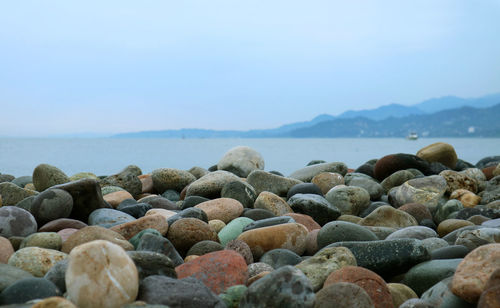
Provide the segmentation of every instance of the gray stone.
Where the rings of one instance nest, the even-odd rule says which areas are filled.
[[[173,262],[165,255],[163,254],[151,251],[128,251],[127,254],[133,261],[137,268],[139,275],[139,279],[142,280],[148,276],[157,275],[166,276],[174,278],[177,278]]]
[[[243,227],[242,232],[243,232],[259,228],[267,227],[282,224],[295,222],[295,221],[292,217],[284,216],[279,216],[281,217],[276,217],[258,220],[250,223]]]
[[[65,218],[69,217],[72,211],[73,207],[73,199],[71,195],[64,190],[60,189],[47,189],[35,197],[30,207],[30,211],[33,215],[37,221],[39,225],[42,225],[53,220],[61,218]]]
[[[22,188],[23,188],[28,184],[33,182],[33,180],[32,176],[20,176],[11,181],[11,183],[15,184]]]
[[[358,175],[353,177],[351,173],[351,178],[345,177],[346,185],[356,187],[360,187],[365,189],[369,194],[371,200],[379,200],[382,195],[384,194],[384,190],[382,186],[377,181],[370,177],[366,175],[362,174],[363,176]]]
[[[419,296],[434,285],[445,278],[453,276],[458,265],[463,259],[457,259],[433,260],[421,263],[411,268],[404,276],[402,283],[410,287]]]
[[[408,203],[419,203],[425,205],[433,212],[437,206],[440,199],[443,196],[447,189],[447,182],[443,177],[436,175],[419,178],[411,179],[397,188],[394,194],[395,199],[394,201],[397,207],[401,206]]]
[[[95,225],[100,226],[105,228],[109,228],[113,226],[133,221],[136,219],[134,217],[128,214],[118,210],[106,208],[102,208],[94,210],[89,216],[88,221],[88,225]]]
[[[0,236],[7,238],[14,236],[18,236],[25,237],[33,233],[37,232],[37,224],[35,219],[32,214],[25,210],[14,206],[4,206],[0,208]]]
[[[409,238],[417,239],[422,240],[428,238],[438,237],[438,235],[433,229],[423,226],[409,226],[411,227],[406,227],[396,231],[395,232],[390,234],[386,239]]]
[[[162,193],[170,189],[180,192],[183,188],[196,180],[196,177],[187,171],[177,169],[169,168],[162,168],[153,170],[151,174],[155,191]]]
[[[257,196],[263,191],[268,191],[273,193],[279,196],[286,196],[291,187],[292,187],[303,182],[296,179],[280,176],[264,171],[260,170],[256,170],[248,175],[247,179],[247,183],[251,185],[255,189]]]
[[[34,185],[37,191],[42,191],[46,189],[55,185],[62,184],[69,182],[69,177],[62,171],[56,167],[46,164],[40,164],[34,169],[32,177]]]
[[[443,259],[447,259],[464,258],[470,251],[468,248],[462,245],[450,245],[450,246],[439,248],[432,251],[430,253],[433,260]]]
[[[432,238],[428,238],[421,240],[421,243],[429,253],[432,253],[434,250],[449,246],[449,243],[443,239],[442,238],[434,237]]]
[[[344,176],[347,172],[347,167],[344,163],[340,162],[332,162],[330,163],[323,163],[307,166],[292,173],[289,177],[295,179],[299,180],[303,182],[311,182],[312,178],[320,173],[325,172],[329,172],[338,173]]]
[[[287,202],[295,213],[300,213],[308,215],[312,217],[318,224],[323,225],[331,221],[335,220],[341,215],[340,210],[329,202],[323,196],[315,194],[299,194],[301,193],[293,195]]]
[[[0,263],[0,292],[4,291],[3,290],[17,281],[27,278],[33,278],[33,275],[28,272],[14,266],[8,264],[4,264]]]
[[[66,293],[66,289],[65,276],[68,265],[68,263],[69,259],[67,258],[58,262],[53,266],[50,269],[45,275],[44,278],[50,281],[56,285],[62,293]]]
[[[480,228],[482,229],[470,230],[465,230],[459,233],[455,242],[455,245],[462,245],[466,247],[471,251],[480,246],[488,244],[496,243],[500,243],[500,229],[492,228]]]
[[[201,256],[207,253],[223,250],[224,246],[217,242],[208,240],[204,240],[197,243],[192,246],[188,251],[186,255],[187,256],[192,255],[196,255]]]
[[[237,200],[246,208],[252,208],[257,197],[255,190],[252,186],[247,183],[240,181],[234,181],[224,185],[221,191],[221,198],[231,198]]]
[[[262,155],[253,149],[247,146],[238,146],[231,149],[227,152],[224,155],[217,165],[218,170],[225,170],[231,172],[240,177],[246,178],[252,171],[257,170],[263,170],[265,165]]]
[[[142,183],[138,177],[137,172],[134,168],[128,168],[127,166],[124,170],[117,174],[109,176],[101,180],[100,183],[101,187],[110,186],[116,186],[121,187],[127,191],[134,196],[139,196],[142,192]]]
[[[272,266],[266,263],[262,262],[254,262],[256,263],[252,263],[247,266],[248,274],[249,278],[250,278],[260,273],[266,271],[270,271],[271,273],[274,269]]]
[[[209,171],[201,167],[195,166],[188,170],[188,172],[195,176],[196,179],[198,179],[205,175],[209,173]]]
[[[17,304],[21,304],[34,299],[44,298],[62,295],[61,291],[51,282],[45,279],[41,278],[26,278],[16,282],[3,290],[0,294],[0,304],[5,305]]]
[[[428,303],[433,307],[454,308],[472,308],[477,306],[474,304],[470,304],[466,302],[452,293],[451,288],[451,284],[453,277],[447,277],[433,286],[421,295],[421,299]]]
[[[186,192],[186,197],[191,196],[200,196],[212,199],[220,197],[222,188],[228,183],[236,181],[240,181],[240,178],[233,174],[227,171],[220,170],[209,173],[193,182],[189,186]]]
[[[173,245],[168,239],[161,236],[159,236],[149,233],[145,233],[140,239],[136,249],[138,251],[151,251],[155,252],[160,253],[170,258],[174,265],[177,266],[183,264],[184,262],[182,258]]]
[[[295,265],[303,261],[302,260],[301,257],[295,253],[287,249],[274,249],[267,252],[260,258],[260,262],[267,263],[275,269],[285,266],[290,265]]]
[[[293,196],[297,194],[314,194],[316,195],[323,196],[323,194],[319,186],[313,183],[302,183],[292,186],[288,191],[286,199],[288,200]]]
[[[381,185],[385,192],[388,192],[391,188],[396,187],[401,185],[407,181],[412,179],[416,176],[411,172],[407,170],[399,170],[384,179],[381,183]]]
[[[462,204],[459,200],[453,199],[452,200],[448,200],[446,203],[438,205],[435,212],[433,216],[435,222],[438,224],[447,219],[451,214],[459,211],[464,208]]]
[[[338,185],[331,189],[325,196],[325,197],[330,203],[338,208],[342,214],[357,215],[367,208],[370,204],[370,195],[364,188],[340,185]]]
[[[37,192],[21,188],[15,184],[8,182],[0,183],[0,194],[2,197],[2,206],[13,206],[15,205],[24,199],[33,195],[39,194]]]
[[[318,248],[322,248],[328,245],[336,242],[347,241],[373,241],[378,240],[378,237],[372,232],[366,228],[353,223],[342,221],[333,221],[326,224],[322,227],[318,233],[317,238]]]

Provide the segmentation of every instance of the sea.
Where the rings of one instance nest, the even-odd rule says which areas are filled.
[[[70,176],[79,172],[91,172],[97,175],[108,175],[117,173],[129,165],[138,165],[145,174],[159,168],[173,168],[187,170],[195,166],[206,168],[216,164],[229,149],[241,145],[248,146],[261,153],[265,162],[265,171],[279,171],[286,176],[305,166],[312,160],[323,160],[329,162],[345,162],[349,168],[354,169],[371,159],[395,153],[405,153],[416,154],[419,149],[436,142],[446,142],[453,146],[459,158],[474,164],[484,157],[496,155],[500,155],[500,138],[421,138],[417,140],[408,140],[401,138],[340,138],[318,139],[186,139],[157,139],[75,138],[70,139],[52,138],[0,138],[0,173],[18,176],[31,175],[35,167],[42,163],[54,165]]]

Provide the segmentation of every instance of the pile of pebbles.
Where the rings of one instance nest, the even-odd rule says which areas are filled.
[[[435,142],[414,154],[399,153],[368,161],[354,170],[339,162],[311,161],[307,166],[286,176],[276,171],[264,172],[264,160],[256,150],[243,146],[230,149],[216,165],[209,168],[194,167],[187,171],[162,167],[144,175],[138,166],[129,166],[114,176],[99,176],[83,172],[69,177],[57,167],[45,164],[38,165],[31,176],[16,177],[0,173],[0,304],[12,307],[331,307],[500,307],[500,156],[486,157],[474,165],[458,158],[452,145]]]

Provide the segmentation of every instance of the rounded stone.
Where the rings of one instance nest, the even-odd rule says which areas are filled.
[[[471,222],[465,220],[457,219],[447,219],[443,221],[438,225],[437,231],[440,237],[443,237],[448,234],[454,231],[463,227],[469,226],[473,226],[475,225]]]
[[[29,197],[37,194],[37,192],[29,189],[21,188],[15,184],[8,182],[0,183],[0,194],[2,197],[0,205],[7,206],[13,206],[18,204],[25,199]]]
[[[258,196],[262,191],[268,191],[273,193],[279,196],[286,196],[290,188],[297,184],[301,183],[303,182],[293,178],[284,177],[277,175],[261,170],[255,170],[247,176],[247,183],[251,185],[255,190]]]
[[[363,188],[359,187],[352,187],[348,186],[338,185],[331,189],[325,196],[325,197],[330,203],[338,208],[342,214],[358,215],[360,213],[370,205],[370,196],[368,192]]]
[[[254,262],[253,256],[250,248],[245,242],[236,239],[229,242],[225,245],[225,249],[237,251],[240,255],[242,255],[248,265]]]
[[[61,189],[49,189],[44,191],[35,197],[31,206],[30,212],[34,215],[38,223],[41,225],[56,219],[69,217],[73,208],[73,199],[71,195],[67,192]]]
[[[124,250],[119,246],[107,241],[97,240],[75,247],[70,253],[68,266],[65,277],[67,289],[68,298],[79,307],[117,307],[132,302],[136,299],[139,288],[139,278],[137,269],[134,263]]]
[[[41,227],[39,228],[38,232],[57,232],[61,230],[69,228],[76,229],[81,229],[88,226],[87,224],[78,220],[65,218],[60,218],[47,223]]]
[[[14,184],[15,184],[22,188],[23,188],[28,184],[33,182],[32,177],[33,176],[19,176],[21,177],[17,177],[10,182]]]
[[[219,251],[224,249],[224,246],[217,242],[207,240],[196,243],[189,250],[186,255],[188,256],[191,255],[195,255],[202,256],[208,253],[214,252],[215,251]]]
[[[377,226],[398,228],[402,228],[410,226],[417,226],[418,224],[415,218],[409,214],[403,211],[399,210],[387,205],[379,207],[367,216],[358,223],[363,226]]]
[[[341,162],[333,162],[329,163],[323,163],[307,166],[292,173],[289,177],[305,182],[309,182],[317,175],[323,172],[329,172],[338,173],[343,176],[347,173],[348,169],[346,165]]]
[[[311,182],[319,187],[323,195],[325,195],[329,190],[338,185],[342,185],[345,183],[342,175],[338,173],[327,172],[323,172],[318,174],[312,178]]]
[[[153,275],[161,275],[168,276],[173,278],[177,278],[177,275],[175,271],[173,262],[166,255],[159,253],[151,251],[128,251],[127,254],[133,261],[137,269],[139,275],[139,279],[142,280],[147,277]]]
[[[466,247],[471,251],[480,246],[493,243],[500,243],[500,229],[494,228],[482,228],[475,230],[466,230],[459,233],[455,242],[455,245],[462,245]]]
[[[63,244],[61,250],[62,252],[69,253],[74,248],[85,243],[90,242],[96,240],[105,240],[118,245],[127,250],[132,250],[134,249],[133,245],[126,240],[122,235],[116,232],[102,227],[96,226],[88,226],[77,231],[71,235],[69,237]]]
[[[59,289],[61,292],[65,293],[66,291],[65,273],[66,273],[68,262],[69,260],[70,259],[66,258],[54,264],[45,275],[44,278],[50,281],[56,285]]]
[[[389,199],[393,205],[398,207],[408,203],[418,203],[427,206],[431,212],[435,209],[443,195],[445,194],[447,187],[447,183],[445,179],[438,175],[433,175],[426,177],[411,179],[389,192]]]
[[[216,219],[208,221],[209,226],[217,233],[219,233],[226,225],[223,221]],[[220,236],[219,237],[220,239]]]
[[[250,218],[251,219],[255,221],[265,219],[276,217],[276,215],[272,212],[268,210],[262,209],[245,209],[242,215],[244,217]]]
[[[296,265],[302,261],[301,257],[295,253],[287,249],[274,249],[267,252],[260,258],[259,262],[263,262],[268,264],[275,269],[288,265]]]
[[[322,196],[317,194],[305,194],[297,193],[292,196],[288,199],[288,203],[294,212],[299,213],[305,214],[311,216],[318,224],[323,225],[329,222],[337,219],[341,214],[339,209],[333,205],[326,199]]]
[[[142,217],[133,221],[128,222],[113,226],[109,229],[122,235],[125,239],[129,240],[138,233],[143,230],[148,229],[155,229],[163,235],[167,233],[169,226],[167,221],[164,216],[159,214],[155,215],[150,215]]]
[[[263,272],[271,272],[274,270],[273,267],[266,263],[260,262],[255,262],[257,263],[253,263],[249,264],[247,268],[249,277],[253,277]]]
[[[430,253],[433,260],[440,259],[447,259],[464,258],[470,251],[467,247],[460,245],[451,245],[449,246],[443,247],[432,250]]]
[[[27,247],[37,247],[56,250],[60,250],[62,245],[62,239],[60,235],[54,232],[39,232],[29,235],[28,237],[24,238],[20,245],[20,249]]]
[[[30,273],[36,277],[43,277],[50,269],[53,265],[67,257],[67,254],[62,252],[50,249],[41,248],[37,247],[27,247],[19,250],[14,253],[9,259],[8,264],[17,267],[26,271]]]
[[[228,198],[219,198],[212,200],[206,201],[195,206],[195,208],[198,208],[204,211],[207,215],[208,220],[218,219],[222,221],[227,224],[232,220],[238,217],[242,214],[244,208],[242,204],[238,201],[234,199]]]
[[[48,188],[58,184],[62,184],[66,183],[70,181],[67,175],[62,171],[56,167],[46,164],[40,164],[34,169],[32,177],[33,179],[33,183],[36,189],[41,192]]]
[[[438,162],[443,164],[451,169],[454,169],[457,163],[458,157],[453,146],[447,143],[442,142],[438,142],[429,145],[419,150],[416,155],[421,158],[429,162]]]
[[[118,210],[105,208],[100,208],[102,209],[97,209],[92,212],[89,216],[88,221],[89,225],[96,225],[101,227],[108,228],[124,223],[133,221],[136,219],[130,215]]]
[[[52,307],[61,308],[77,308],[73,303],[60,296],[53,296],[44,299],[36,303],[32,308],[54,308]]]
[[[11,265],[0,263],[0,293],[6,288],[11,285],[17,281],[27,278],[33,278],[33,275],[23,270]]]
[[[240,177],[246,178],[253,170],[264,170],[264,161],[260,153],[251,148],[247,146],[238,146],[233,148],[226,152],[217,165],[217,170],[225,170],[233,173]]]
[[[193,245],[197,243],[205,240],[218,241],[218,237],[216,233],[211,229],[209,225],[205,222],[195,218],[184,218],[176,221],[170,226],[166,237],[175,247],[181,254],[185,254]]]
[[[444,170],[438,174],[443,177],[447,182],[447,193],[450,194],[454,191],[458,189],[464,189],[474,193],[476,193],[478,189],[478,184],[476,180],[463,173],[451,170]]]
[[[231,198],[237,200],[246,208],[252,208],[257,197],[255,190],[252,186],[245,182],[240,181],[236,181],[225,184],[221,191],[221,198]]]
[[[121,191],[117,191],[109,193],[103,196],[103,199],[114,208],[117,208],[119,204],[126,200],[130,199],[134,199],[131,193],[125,190],[119,190]]]
[[[438,237],[438,235],[433,229],[423,226],[409,226],[411,227],[406,227],[398,230],[390,234],[386,239],[408,238],[412,238],[422,240],[428,238]]]
[[[8,239],[1,236],[0,237],[0,263],[6,264],[11,255],[15,252],[11,243]],[[0,291],[1,293],[1,289]]]
[[[208,198],[220,198],[221,191],[226,184],[236,181],[240,181],[240,178],[232,173],[222,170],[218,170],[207,174],[193,182],[188,186],[186,193],[186,197],[193,196],[200,196]]]
[[[463,260],[459,258],[460,259],[450,259],[434,260],[423,262],[411,268],[404,276],[402,283],[414,290],[417,295],[421,296],[426,291],[439,282],[448,277],[453,276],[458,265]]]
[[[300,183],[302,184],[297,184],[291,187],[287,193],[287,197],[285,198],[289,199],[296,194],[314,194],[322,196],[323,195],[320,188],[316,185],[312,183]]]
[[[464,189],[458,189],[453,191],[450,195],[450,199],[456,199],[460,201],[466,209],[467,208],[473,208],[481,202],[481,197],[468,190]]]
[[[51,282],[45,279],[41,278],[27,278],[18,281],[6,288],[0,295],[0,304],[5,305],[22,304],[31,300],[37,299],[41,299],[54,296],[62,296],[61,291]]]
[[[271,211],[274,215],[278,216],[294,212],[290,207],[287,202],[277,195],[273,193],[266,191],[262,191],[258,196],[255,201],[254,206],[255,209],[263,209]]]
[[[310,216],[305,214],[297,213],[289,213],[282,216],[287,216],[292,218],[295,222],[300,224],[306,227],[308,231],[317,230],[315,229],[319,229],[322,227]]]
[[[227,288],[223,293],[219,295],[224,301],[225,302],[227,307],[230,308],[237,308],[241,299],[247,290],[247,287],[243,285],[238,285]]]
[[[383,157],[376,162],[374,169],[374,177],[379,181],[383,180],[390,175],[397,171],[407,169],[414,168],[421,171],[425,174],[428,174],[430,170],[429,163],[426,161],[414,155],[408,154],[399,153],[397,154],[391,154]]]
[[[333,221],[324,225],[319,231],[317,238],[317,244],[320,249],[332,243],[344,241],[369,241],[378,240],[377,236],[372,232],[366,228],[362,226],[353,223],[341,221]]]
[[[365,189],[369,194],[371,200],[379,200],[382,195],[383,195],[385,191],[383,187],[374,179],[369,176],[362,173],[348,173],[345,178],[346,185],[356,187],[360,187]]]
[[[356,284],[347,282],[337,282],[329,285],[323,288],[318,292],[316,294],[314,308],[330,308],[334,302],[335,307],[342,308],[349,308],[353,307],[362,308],[373,308],[374,306],[370,297],[365,290]]]
[[[420,225],[421,220],[428,219],[432,220],[433,218],[431,213],[428,208],[424,205],[416,203],[408,203],[398,208],[398,210],[404,211],[405,212],[413,216],[417,221]]]
[[[19,236],[24,237],[36,232],[37,230],[37,223],[33,215],[29,212],[23,209],[13,206],[4,206],[0,208],[0,236],[7,238],[14,236]]]
[[[416,176],[411,172],[407,170],[399,170],[388,176],[381,182],[381,185],[385,192],[388,192],[391,188],[396,187],[401,185],[407,181],[412,179]]]
[[[223,229],[218,232],[218,236],[221,244],[225,245],[232,240],[236,239],[243,231],[244,228],[253,222],[255,222],[251,219],[246,217],[239,217],[235,219],[234,219],[226,225]]]
[[[387,286],[389,289],[392,298],[393,304],[395,308],[399,307],[406,301],[413,298],[418,298],[417,294],[409,287],[403,284],[399,283],[388,283]]]
[[[438,224],[447,219],[452,213],[457,212],[464,208],[461,202],[457,200],[449,200],[443,204],[438,205],[434,214],[434,221]]]
[[[187,171],[169,168],[162,168],[153,170],[151,175],[152,177],[154,189],[159,193],[162,193],[169,189],[171,189],[179,192],[185,187],[196,180],[196,177]]]

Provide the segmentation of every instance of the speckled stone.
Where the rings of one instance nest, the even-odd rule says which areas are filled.
[[[359,187],[351,187],[342,185],[338,185],[331,189],[325,196],[325,197],[331,204],[336,206],[340,210],[341,214],[357,215],[360,213],[370,205],[370,196],[368,192],[363,188]]]
[[[434,260],[423,262],[411,268],[404,276],[402,283],[411,288],[417,295],[421,296],[424,292],[443,279],[453,276],[458,265],[463,260],[460,258],[458,259],[450,259]]]
[[[341,221],[333,221],[324,225],[319,231],[317,238],[317,244],[320,249],[332,243],[343,241],[369,241],[378,240],[377,236],[372,232],[366,228],[362,226],[353,223]]]
[[[111,242],[120,246],[126,250],[132,250],[134,249],[133,245],[126,240],[123,236],[116,232],[108,229],[96,226],[89,226],[79,230],[71,235],[63,244],[61,250],[62,252],[69,253],[75,247],[88,242],[96,240],[106,240]]]
[[[219,198],[221,191],[225,185],[225,184],[236,181],[240,181],[240,178],[233,174],[227,171],[220,170],[211,172],[196,180],[189,185],[186,192],[186,197],[191,196],[200,196],[208,198]]]
[[[221,191],[221,198],[231,198],[237,200],[246,208],[250,208],[254,207],[254,203],[257,197],[257,194],[252,186],[245,182],[239,181],[234,181],[224,185]]]
[[[395,190],[391,204],[393,204],[398,207],[408,203],[418,203],[427,206],[432,212],[436,207],[440,199],[446,191],[447,187],[447,182],[443,177],[436,175],[421,178],[417,178],[409,180],[400,186],[393,189]]]
[[[151,228],[157,230],[160,234],[164,235],[168,232],[169,226],[167,220],[161,215],[149,215],[140,218],[136,220],[111,227],[110,230],[114,231],[122,235],[125,239],[129,240],[138,233],[143,230]]]
[[[179,253],[184,254],[195,244],[200,241],[207,240],[218,241],[217,233],[214,232],[207,223],[195,218],[184,218],[175,222],[170,226],[166,237],[167,237],[179,252]]]
[[[20,249],[27,247],[37,247],[56,250],[60,250],[62,245],[62,239],[60,235],[54,232],[39,232],[30,235],[23,239],[20,245]]]
[[[349,308],[353,307],[362,308],[375,308],[370,297],[363,288],[354,283],[342,282],[334,283],[324,287],[318,292],[316,294],[315,303],[314,308],[330,308],[334,302],[335,307],[342,308]]]
[[[316,184],[320,189],[324,196],[331,188],[332,188],[338,185],[341,185],[345,183],[342,175],[338,173],[328,172],[323,172],[318,174],[311,179],[311,183]]]
[[[283,215],[289,213],[293,213],[293,211],[290,207],[287,202],[277,195],[273,193],[266,191],[262,191],[258,196],[254,204],[254,208],[259,209],[263,209],[268,210],[272,212],[278,216]]]
[[[268,191],[273,193],[279,196],[286,196],[288,192],[294,185],[302,183],[302,181],[277,175],[272,173],[261,170],[254,170],[248,175],[247,180],[248,184],[252,185],[258,195],[264,191]]]
[[[50,249],[46,249],[37,247],[27,247],[19,250],[14,253],[9,259],[8,264],[17,267],[26,271],[30,273],[36,277],[43,277],[49,270],[54,264],[66,258],[67,254],[62,252]]]
[[[185,187],[196,180],[196,177],[187,171],[177,169],[167,168],[161,168],[153,170],[151,175],[153,183],[154,188],[158,193],[162,193],[169,189],[171,189],[179,192]]]
[[[8,182],[0,183],[0,194],[2,197],[1,204],[4,206],[13,206],[20,202],[24,199],[37,194],[37,192],[23,188],[21,188],[15,184]]]
[[[34,186],[36,187],[37,191],[43,191],[46,189],[55,185],[62,184],[69,182],[68,176],[62,171],[56,167],[46,164],[40,164],[34,169],[32,177]]]

